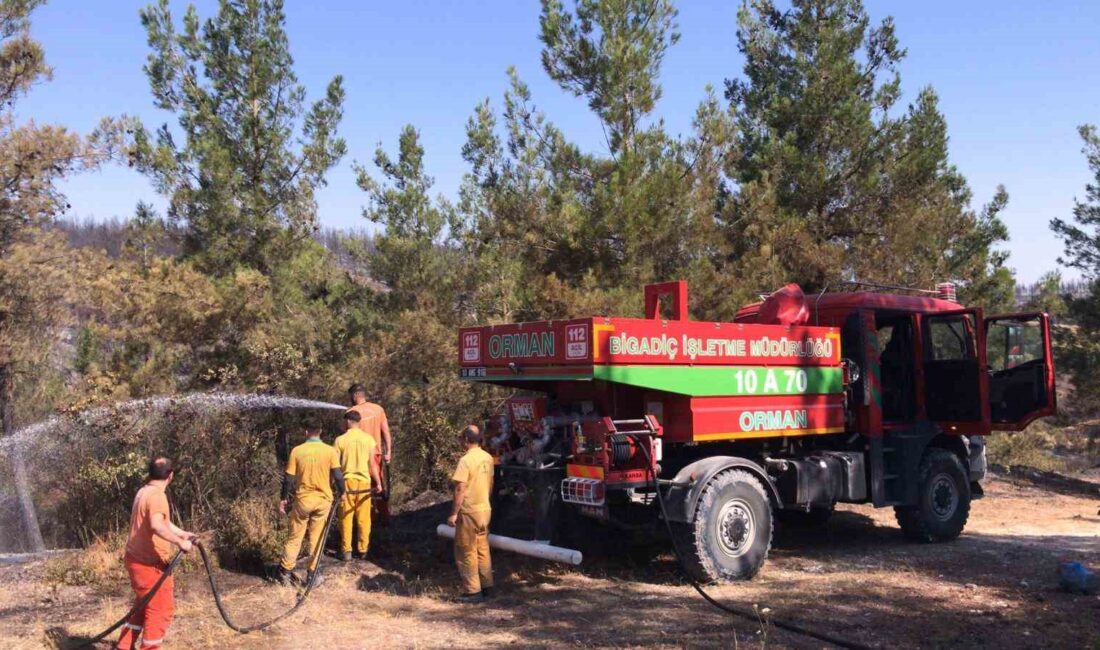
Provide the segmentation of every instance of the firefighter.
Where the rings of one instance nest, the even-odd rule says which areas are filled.
[[[392,457],[392,438],[385,411],[380,405],[366,401],[366,389],[363,384],[357,383],[351,386],[348,391],[351,404],[350,409],[360,414],[359,428],[371,435],[380,451],[374,460],[380,479],[386,478],[387,469],[383,464],[388,466]],[[389,519],[388,495],[382,495],[382,498],[372,500],[372,508],[377,516],[380,523],[385,524]],[[384,489],[384,480],[379,480],[377,487]]]
[[[379,493],[381,484],[375,456],[379,455],[379,449],[373,437],[358,427],[361,418],[358,412],[349,409],[344,416],[346,432],[334,440],[334,445],[339,455],[341,469],[345,480],[346,490],[340,504],[341,559],[346,562],[352,559],[353,527],[358,534],[356,553],[359,559],[365,559],[369,548],[371,525],[371,495]]]
[[[285,585],[294,585],[293,571],[301,548],[303,537],[308,538],[308,553],[311,559],[308,568],[307,581],[313,577],[320,554],[315,552],[322,542],[321,537],[333,500],[332,484],[336,485],[338,495],[346,490],[337,450],[320,439],[321,427],[315,420],[308,420],[303,427],[308,440],[292,449],[283,479],[281,500],[279,506],[280,513],[289,515],[289,537],[286,543],[277,581]]]
[[[494,474],[494,462],[492,456],[481,448],[482,436],[478,427],[471,424],[464,429],[462,437],[467,452],[460,460],[452,477],[454,485],[454,502],[447,523],[455,528],[454,549],[457,568],[463,583],[463,592],[456,600],[465,603],[475,603],[483,601],[491,592],[493,584],[488,538],[491,515],[490,500]]]
[[[172,525],[166,491],[174,476],[173,464],[169,458],[158,457],[149,461],[147,483],[137,492],[132,505],[130,530],[126,545],[124,560],[136,601],[144,598],[165,571],[173,553],[173,546],[189,553],[197,536]],[[125,650],[136,648],[155,648],[161,646],[174,613],[174,579],[170,574],[144,608],[134,612],[124,625],[116,647]],[[136,642],[141,637],[140,647]]]

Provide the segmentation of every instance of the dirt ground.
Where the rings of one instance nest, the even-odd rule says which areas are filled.
[[[987,481],[985,498],[974,503],[967,530],[959,540],[945,545],[916,545],[903,540],[890,510],[843,506],[824,531],[777,531],[774,547],[762,574],[750,582],[711,588],[712,595],[721,600],[770,609],[765,617],[785,620],[874,647],[1100,648],[1100,596],[1070,595],[1057,589],[1057,566],[1063,560],[1078,560],[1100,571],[1100,497],[1055,487],[1060,493],[1017,477]],[[608,560],[592,560],[575,570],[499,553],[494,558],[500,593],[482,606],[459,606],[449,601],[457,584],[447,548],[430,539],[447,506],[413,506],[387,529],[371,563],[338,564],[327,560],[326,581],[299,612],[269,631],[239,637],[221,623],[200,570],[188,571],[177,587],[177,615],[167,638],[173,648],[233,647],[251,649],[318,648],[553,647],[827,647],[823,642],[775,629],[771,624],[730,617],[706,604],[681,577],[670,553],[642,569]],[[5,648],[67,647],[106,626],[128,607],[123,584],[107,595],[91,588],[50,585],[47,560],[0,567],[0,634]],[[294,592],[254,577],[221,571],[228,606],[238,622],[246,624],[265,619],[293,603]]]

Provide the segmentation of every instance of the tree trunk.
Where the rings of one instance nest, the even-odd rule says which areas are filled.
[[[10,447],[10,458],[13,470],[14,481],[20,506],[26,542],[32,552],[40,552],[46,550],[36,513],[21,447],[17,444]],[[10,348],[0,343],[0,432],[5,439],[14,432],[14,366],[12,362]]]

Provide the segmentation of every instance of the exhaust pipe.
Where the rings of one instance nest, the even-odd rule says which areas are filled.
[[[540,559],[574,565],[581,564],[583,557],[581,551],[554,546],[547,543],[523,540],[510,537],[489,534],[488,539],[490,547]],[[437,526],[437,535],[442,538],[453,540],[455,536],[455,528],[444,523]]]

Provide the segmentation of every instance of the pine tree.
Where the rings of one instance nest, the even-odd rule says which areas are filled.
[[[738,186],[725,218],[736,259],[733,271],[759,291],[793,280],[812,290],[854,279],[924,286],[943,280],[959,281],[971,302],[995,294],[1002,297],[1010,274],[1003,267],[1004,255],[992,249],[1008,235],[998,216],[1008,197],[1001,187],[991,204],[977,211],[970,208],[971,193],[963,176],[949,163],[946,124],[933,89],[924,88],[906,110],[898,110],[902,84],[896,67],[906,54],[897,41],[891,18],[873,27],[860,0],[794,0],[790,11],[780,11],[771,0],[756,0],[743,6],[738,16],[738,43],[746,58],[743,78],[728,80],[726,95],[736,113],[738,153],[728,171]]]
[[[1084,143],[1083,149],[1090,171],[1095,179],[1085,187],[1085,200],[1075,199],[1072,222],[1057,217],[1051,221],[1051,227],[1057,236],[1063,240],[1065,247],[1064,254],[1057,259],[1060,264],[1081,270],[1087,278],[1094,279],[1100,277],[1100,135],[1094,125],[1087,124],[1079,127],[1078,131]]]
[[[364,217],[385,228],[374,240],[375,251],[369,256],[369,266],[373,278],[385,284],[388,289],[390,306],[395,310],[435,309],[442,318],[454,313],[454,294],[462,276],[458,267],[459,259],[451,245],[461,226],[451,205],[443,198],[433,199],[430,193],[434,181],[425,171],[423,161],[424,151],[414,126],[408,125],[401,132],[396,161],[381,146],[375,151],[374,162],[382,177],[381,182],[372,177],[368,169],[360,165],[355,166],[359,188],[368,193],[368,205],[363,212]]]
[[[1067,300],[1062,288],[1062,276],[1060,271],[1052,271],[1042,275],[1036,284],[1034,293],[1026,303],[1025,308],[1030,311],[1040,311],[1045,312],[1058,319],[1067,313]]]
[[[609,150],[614,155],[635,150],[640,123],[654,108],[662,93],[657,78],[665,53],[680,38],[675,21],[677,13],[670,0],[577,0],[574,16],[565,10],[560,0],[543,0],[540,19],[543,67],[550,77],[564,89],[587,100],[589,108],[599,117],[607,132]]]
[[[495,136],[496,120],[487,103],[479,106],[470,124],[464,155],[472,167],[462,202],[479,242],[493,242],[493,247],[474,245],[498,288],[516,287],[520,313],[527,317],[557,316],[596,311],[627,312],[641,308],[636,298],[641,283],[685,277],[697,281],[699,304],[708,311],[713,305],[702,289],[715,286],[712,262],[724,153],[729,133],[729,118],[710,94],[702,101],[691,137],[671,138],[655,111],[661,95],[660,68],[668,49],[679,40],[675,9],[668,0],[577,0],[568,11],[560,1],[544,0],[540,20],[543,69],[562,90],[584,100],[599,121],[605,136],[605,151],[588,152],[569,138],[536,107],[528,87],[512,69],[502,111],[503,141]],[[494,298],[493,303],[513,309],[513,302]],[[522,258],[521,268],[510,262]]]
[[[168,232],[163,221],[149,203],[139,202],[136,207],[134,217],[125,224],[125,238],[123,244],[123,250],[129,253],[139,260],[140,266],[147,270],[158,253],[158,246],[162,245],[168,236]]]
[[[151,51],[145,68],[157,107],[175,113],[184,139],[178,144],[173,130],[164,124],[153,137],[143,128],[136,129],[136,164],[169,200],[168,216],[185,224],[184,255],[193,258],[204,271],[225,276],[240,266],[267,272],[295,254],[316,229],[316,190],[325,185],[325,175],[346,152],[346,144],[336,133],[343,111],[344,92],[340,75],[330,80],[324,97],[305,109],[305,91],[293,72],[282,0],[220,0],[218,14],[202,23],[193,5],[188,7],[178,33],[166,0],[141,11]]]
[[[1084,199],[1075,199],[1072,220],[1056,218],[1051,221],[1051,228],[1065,245],[1064,254],[1057,259],[1060,264],[1080,270],[1089,284],[1088,295],[1069,301],[1069,316],[1078,326],[1074,329],[1066,329],[1059,332],[1059,360],[1061,369],[1071,372],[1073,379],[1075,406],[1088,413],[1095,413],[1100,406],[1100,348],[1096,334],[1100,329],[1100,137],[1095,126],[1087,124],[1077,128],[1084,144],[1082,150],[1094,180],[1086,184]],[[1099,435],[1094,430],[1092,436]]]

